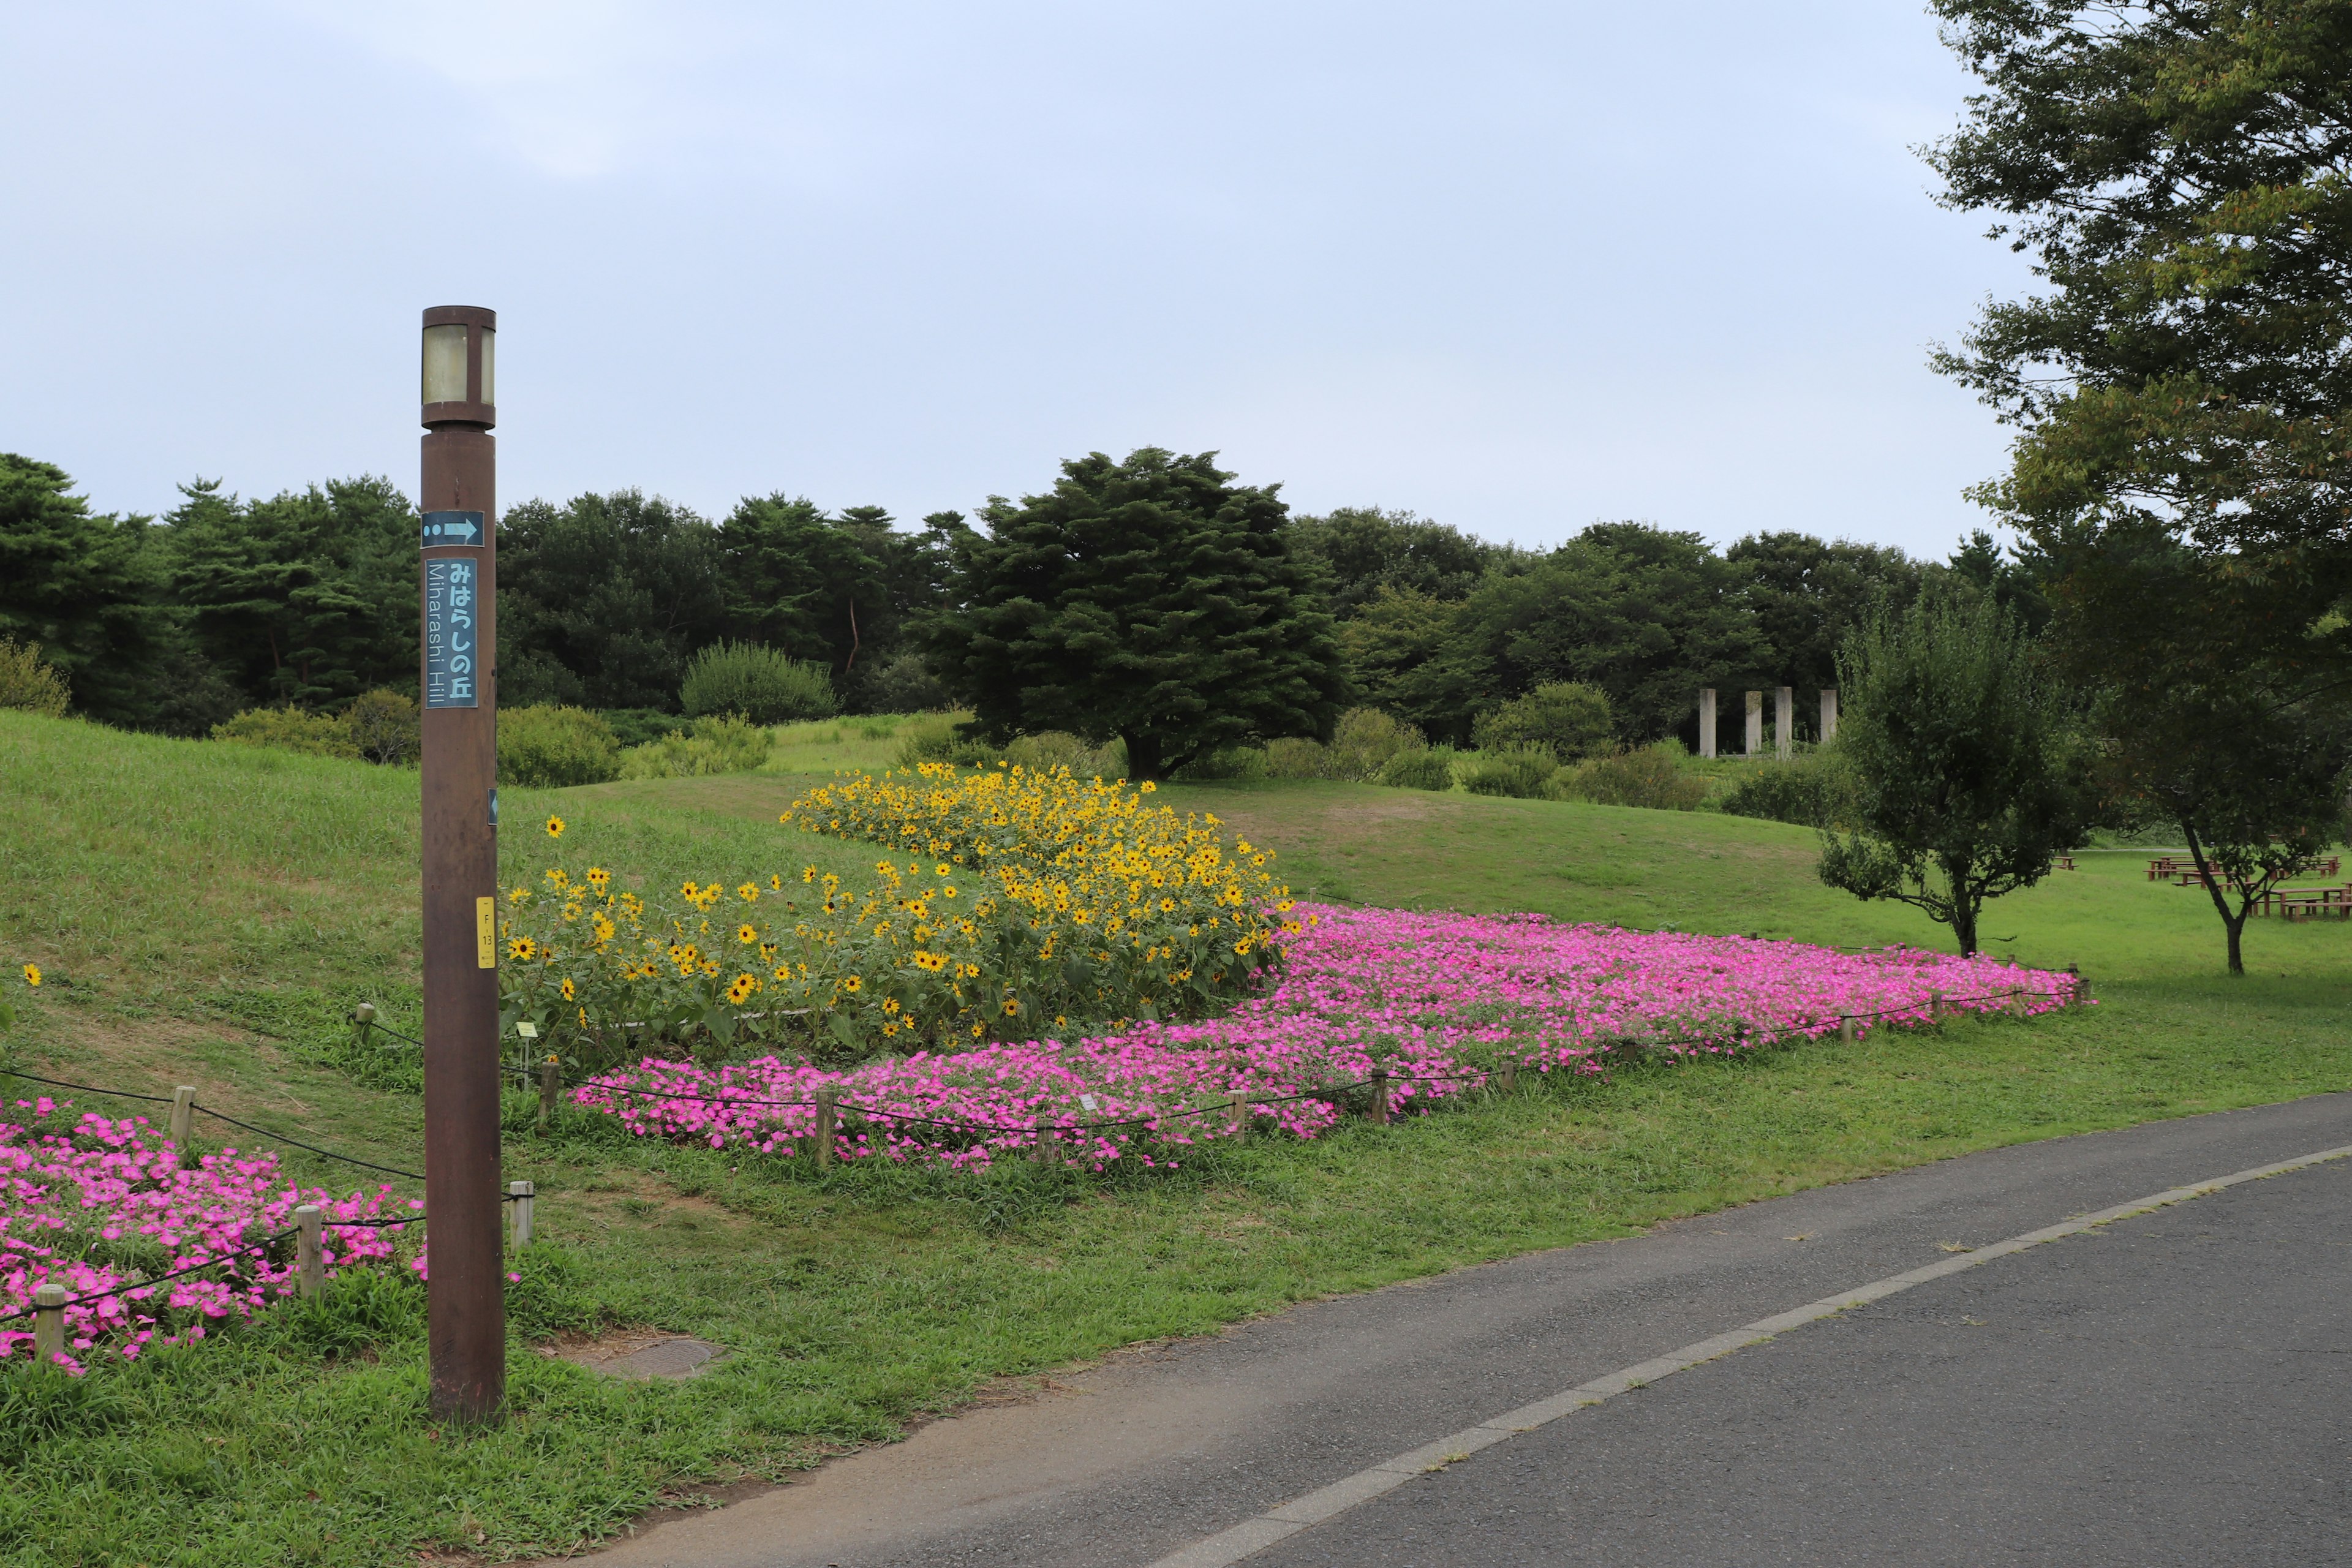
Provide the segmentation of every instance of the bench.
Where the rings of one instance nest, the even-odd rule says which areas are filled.
[[[2055,858],[2056,868],[2067,871],[2073,871],[2076,869],[2075,863],[2073,855],[2061,855]]]

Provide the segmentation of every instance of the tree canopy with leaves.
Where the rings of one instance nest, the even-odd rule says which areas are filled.
[[[2082,843],[2094,812],[2085,756],[2070,731],[2064,698],[2042,673],[2012,616],[1988,595],[1943,595],[1923,599],[1899,615],[1883,615],[1848,640],[1841,658],[1840,689],[1849,707],[1837,742],[1850,793],[1843,823],[1823,829],[1822,880],[1864,900],[1886,899],[1911,904],[1951,929],[1963,955],[1979,950],[1979,915],[1985,900],[2038,882],[2059,854]]]
[[[1930,151],[1950,207],[1995,215],[1993,233],[2030,254],[2046,289],[1989,308],[1959,347],[1937,361],[2022,428],[2011,473],[1980,491],[2065,567],[2109,525],[2158,517],[2203,552],[2265,556],[2272,574],[2340,593],[2352,548],[2352,29],[2347,0],[2198,0],[2126,5],[2102,0],[1934,0],[1949,44],[1985,83],[1960,129]]]
[[[1273,486],[1244,486],[1215,465],[1213,453],[1185,456],[1147,447],[1117,462],[1101,452],[1066,462],[1053,489],[1018,502],[993,497],[980,515],[985,532],[961,526],[950,534],[948,604],[930,626],[930,650],[944,679],[973,705],[976,728],[992,738],[1053,730],[1125,742],[1131,775],[1154,780],[1217,748],[1286,736],[1328,737],[1346,690],[1331,618],[1284,536],[1286,510]]]

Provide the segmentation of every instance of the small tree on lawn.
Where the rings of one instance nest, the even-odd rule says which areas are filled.
[[[960,528],[951,532],[949,604],[930,626],[929,648],[941,679],[973,705],[975,729],[992,740],[1055,729],[1097,742],[1123,739],[1132,777],[1156,780],[1210,751],[1285,736],[1328,737],[1345,689],[1334,626],[1304,567],[1288,554],[1284,506],[1271,487],[1241,487],[1206,454],[1187,457],[1145,447],[1117,462],[1099,453],[1067,462],[1051,490],[1018,503],[994,497],[981,514],[987,532]]]
[[[2083,842],[2092,799],[2085,763],[2061,694],[2040,672],[2031,640],[1990,596],[1926,598],[1898,616],[1882,614],[1849,638],[1840,658],[1841,692],[1849,708],[1837,741],[1855,787],[1847,822],[1823,830],[1822,879],[1865,900],[1883,898],[1908,903],[1951,928],[1963,955],[1978,952],[1980,909],[1986,900],[2040,881],[2059,854]]]

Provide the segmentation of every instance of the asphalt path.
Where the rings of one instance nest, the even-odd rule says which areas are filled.
[[[1030,1401],[975,1411],[718,1511],[658,1521],[599,1562],[702,1568],[1112,1568],[1319,1565],[1931,1563],[2335,1563],[2352,1556],[2352,1158],[2316,1163],[2004,1254],[1996,1245],[2076,1216],[2352,1142],[2352,1096],[2338,1095],[1990,1152],[1673,1224],[1634,1239],[1552,1251],[1301,1309],[1182,1345],[1115,1357]],[[1958,1269],[1769,1336],[1737,1331],[1908,1271]],[[1629,1390],[1626,1372],[1695,1344],[1709,1358]],[[1446,1439],[1549,1400],[1540,1422],[1497,1423],[1456,1458]]]

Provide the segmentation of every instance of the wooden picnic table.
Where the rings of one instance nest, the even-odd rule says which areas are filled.
[[[2180,869],[2178,858],[2169,856],[2150,858],[2147,879],[2153,880],[2166,879],[2172,877]]]
[[[2266,914],[2275,913],[2286,919],[2307,918],[2312,916],[2345,918],[2352,915],[2352,884],[2304,888],[2277,887],[2269,890],[2260,901],[2261,911]]]

